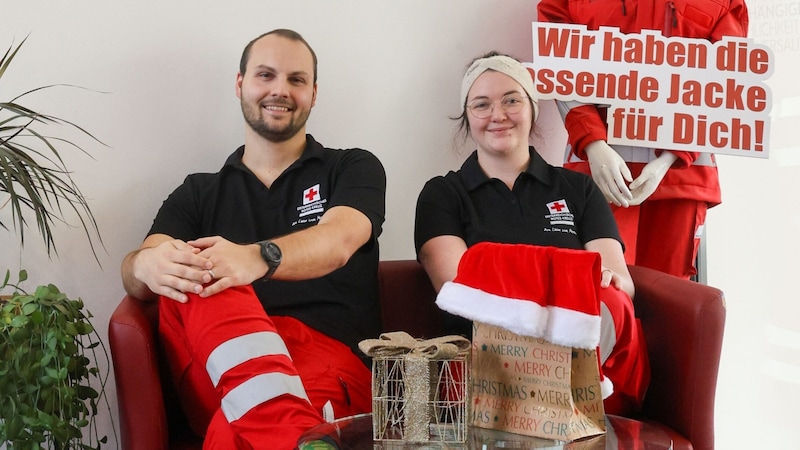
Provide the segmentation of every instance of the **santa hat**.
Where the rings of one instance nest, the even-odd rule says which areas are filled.
[[[469,248],[461,258],[456,279],[444,284],[438,295],[436,303],[443,310],[465,318],[498,326],[521,335],[543,338],[555,344],[594,350],[598,345],[600,336],[600,304],[597,293],[600,283],[601,263],[599,254],[595,252],[520,244],[479,243]]]

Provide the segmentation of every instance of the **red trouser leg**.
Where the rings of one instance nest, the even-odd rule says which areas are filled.
[[[614,393],[603,401],[606,414],[624,415],[640,409],[650,378],[650,369],[646,346],[639,321],[635,318],[633,305],[627,294],[612,287],[599,290],[603,321],[600,346],[602,355],[602,374],[613,382]],[[607,313],[611,316],[611,324],[607,319]]]
[[[707,211],[707,203],[690,200],[675,199],[646,202],[641,205],[636,264],[665,272],[686,279],[696,274],[695,261],[700,242],[699,228],[704,225]]]
[[[336,419],[371,411],[371,371],[343,344],[306,326],[296,319],[289,317],[275,316],[272,320],[291,354],[315,411],[324,411],[330,408],[325,404],[330,403]],[[234,428],[227,422],[219,409],[213,418],[206,438],[208,446],[212,441],[217,449],[247,448],[237,436]]]
[[[191,294],[188,303],[182,304],[163,298],[160,302],[160,333],[168,355],[173,376],[186,412],[195,431],[202,435],[212,415],[211,427],[230,426],[230,430],[208,429],[205,448],[222,449],[293,449],[303,431],[322,422],[322,417],[312,406],[308,399],[299,376],[272,321],[266,314],[250,286],[228,289],[214,296],[204,299]],[[235,436],[235,447],[220,438]]]
[[[372,398],[371,387],[371,370],[344,344],[326,335],[306,326],[293,317],[273,317],[273,320],[293,359],[297,370],[304,382],[308,396],[316,411],[325,411],[330,409],[325,406],[329,401],[336,419],[371,411]]]

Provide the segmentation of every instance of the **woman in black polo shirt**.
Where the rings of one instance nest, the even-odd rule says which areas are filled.
[[[616,224],[606,201],[590,177],[548,164],[528,143],[538,110],[534,88],[530,74],[520,62],[507,56],[492,52],[475,60],[464,75],[461,91],[460,131],[475,142],[477,149],[467,158],[460,170],[430,179],[419,195],[416,213],[415,242],[418,258],[425,268],[437,291],[447,282],[455,278],[461,257],[471,245],[481,242],[538,245],[593,251],[601,254],[602,266],[600,289],[602,318],[600,349],[604,375],[614,383],[614,394],[604,400],[607,414],[624,414],[639,409],[649,378],[646,350],[633,309],[634,287],[623,256],[623,249]],[[460,317],[448,316],[448,332],[471,336],[471,323]]]

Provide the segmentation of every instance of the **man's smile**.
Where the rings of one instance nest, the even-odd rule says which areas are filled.
[[[286,106],[274,105],[264,105],[263,108],[270,111],[285,112],[291,111],[290,110],[290,108]]]

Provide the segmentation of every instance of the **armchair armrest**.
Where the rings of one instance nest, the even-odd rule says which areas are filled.
[[[642,267],[629,266],[636,287],[635,308],[642,323],[652,370],[652,378],[642,411],[646,419],[666,424],[690,440],[695,450],[712,450],[714,446],[714,407],[717,379],[726,311],[723,292],[715,288]]]
[[[165,450],[169,449],[167,421],[159,371],[159,350],[157,346],[157,303],[146,303],[127,295],[117,307],[110,318],[108,333],[113,362],[119,409],[122,449],[127,450]]]

